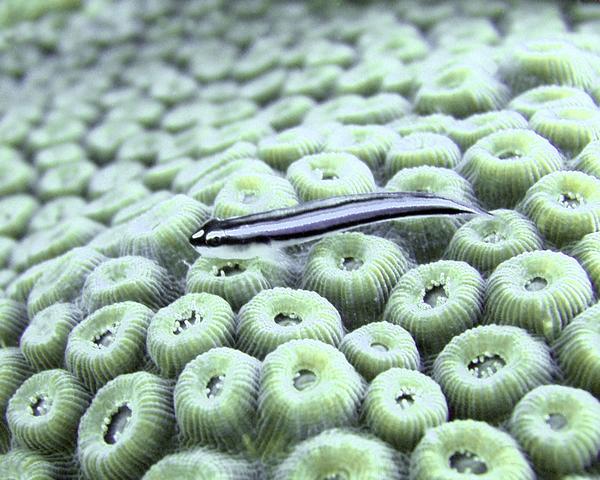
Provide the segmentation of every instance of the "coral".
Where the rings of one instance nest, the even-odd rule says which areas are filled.
[[[379,478],[394,480],[401,478],[398,468],[398,460],[394,450],[385,443],[375,437],[348,430],[338,429],[330,429],[297,445],[285,459],[277,466],[273,478],[279,480],[300,480],[306,478],[319,478],[323,476],[351,475],[357,478],[368,480],[375,480]]]
[[[171,391],[167,382],[149,373],[141,371],[118,376],[108,383],[99,391],[84,414],[79,425],[77,441],[77,457],[84,475],[97,478],[139,478],[148,467],[163,456],[174,432],[175,421],[173,412]]]
[[[585,310],[592,302],[594,295],[591,284],[584,270],[575,259],[561,253],[549,251],[534,251],[523,253],[501,263],[490,276],[487,287],[485,313],[483,321],[487,323],[514,325],[543,336],[550,341],[556,339],[564,327],[578,314]]]
[[[315,292],[280,287],[271,289],[263,290],[257,294],[246,304],[240,309],[237,325],[237,345],[239,349],[261,360],[280,345],[292,339],[311,338],[337,346],[344,335],[344,330],[340,315],[332,304]]]
[[[463,203],[472,204],[476,202],[472,186],[466,179],[453,170],[446,168],[426,165],[399,170],[386,184],[386,190],[397,191],[420,192],[431,193]],[[442,255],[448,243],[465,219],[448,216],[426,217],[421,217],[402,219],[392,222],[394,228],[409,247],[419,263],[424,263],[438,260]]]
[[[489,211],[491,217],[475,217],[460,227],[452,238],[445,253],[445,257],[451,259],[465,261],[484,274],[489,274],[502,262],[523,252],[538,250],[543,247],[543,242],[534,224],[525,217],[517,212],[505,209]]]
[[[349,232],[326,237],[315,244],[311,251],[302,276],[302,286],[309,290],[313,290],[329,300],[339,311],[345,326],[351,330],[378,319],[393,287],[408,267],[408,261],[401,249],[391,241],[378,237],[365,235],[361,233]]]
[[[364,387],[362,378],[346,360],[343,355],[332,346],[313,339],[289,340],[267,356],[263,364],[260,382],[258,418],[258,439],[260,452],[264,458],[272,458],[281,455],[290,445],[329,428],[356,425],[360,402]]]
[[[536,478],[533,471],[515,440],[506,433],[483,422],[470,420],[456,420],[428,430],[412,454],[410,469],[412,479],[419,480],[434,478],[454,479],[466,476],[483,475],[513,480],[532,480]]]
[[[234,342],[235,316],[228,303],[220,297],[207,293],[190,293],[179,298],[167,306],[159,310],[152,318],[148,327],[146,342],[147,352],[154,362],[159,368],[162,374],[168,377],[176,377],[189,362],[201,354],[216,347],[231,346]]]
[[[382,372],[395,367],[402,367],[408,369],[419,369],[421,362],[419,351],[411,335],[401,327],[388,322],[383,321],[369,323],[345,335],[340,344],[339,349],[360,374],[368,381],[372,381]]]
[[[518,208],[535,223],[541,234],[552,244],[560,247],[579,240],[587,234],[600,230],[600,180],[590,175],[576,171],[558,171],[544,177],[530,187]]]
[[[600,9],[588,2],[502,0],[441,2],[217,0],[0,0],[0,477],[43,479],[211,478],[220,479],[458,479],[597,478],[599,469],[596,420],[600,364],[598,295],[600,291]],[[344,214],[325,224],[317,211],[299,231],[290,222],[285,237],[273,234],[268,218],[358,194],[361,211],[387,220],[356,226]],[[389,221],[390,191],[410,198],[433,195],[464,206],[465,213],[437,208]],[[257,228],[234,217],[247,214],[266,219]],[[376,212],[363,200],[377,195]],[[221,233],[234,224],[234,239]]]
[[[129,301],[104,306],[87,317],[73,329],[69,335],[65,351],[65,360],[66,368],[79,378],[89,390],[95,391],[120,374],[134,371],[142,365],[144,352],[144,343],[147,327],[152,315],[152,311],[144,305]]]
[[[433,377],[442,388],[454,417],[496,421],[509,414],[520,398],[537,386],[551,382],[553,370],[551,357],[547,346],[533,338],[524,330],[511,326],[488,325],[476,327],[466,331],[452,339],[444,348],[435,361],[433,369]]]
[[[416,371],[399,368],[393,368],[378,375],[371,383],[367,391],[363,406],[364,422],[376,435],[385,440],[399,450],[409,451],[413,449],[428,429],[444,423],[448,417],[448,407],[443,393],[439,385],[429,377],[422,373]]]
[[[31,449],[49,453],[71,449],[76,444],[77,429],[80,418],[87,408],[91,398],[90,394],[76,378],[65,370],[55,369],[41,372],[33,375],[22,384],[11,398],[7,410],[6,416],[9,429],[17,442]]]
[[[177,423],[186,443],[208,445],[231,451],[248,450],[253,453],[258,402],[259,382],[261,367],[260,362],[251,356],[227,347],[212,349],[199,355],[195,359],[188,363],[179,376],[174,392],[174,401]]]
[[[346,153],[322,153],[313,155],[308,155],[292,163],[287,170],[287,178],[294,187],[299,197],[303,201],[316,200],[329,197],[365,193],[375,190],[375,181],[372,173],[368,166],[353,155]]]
[[[479,272],[467,264],[459,261],[441,260],[437,262],[421,265],[414,269],[410,270],[399,279],[397,286],[393,289],[383,316],[388,322],[399,325],[408,331],[415,340],[421,352],[428,354],[437,353],[455,336],[475,325],[483,312],[484,281]]]
[[[510,432],[519,442],[540,471],[568,473],[579,472],[593,463],[600,448],[600,402],[589,393],[575,388],[557,385],[545,385],[536,388],[524,396],[515,407],[509,423]]]
[[[598,397],[600,393],[600,379],[598,375],[600,363],[600,354],[597,341],[600,330],[600,305],[596,304],[574,318],[571,323],[567,325],[554,345],[560,367],[568,383],[572,385],[589,391]]]
[[[513,208],[523,197],[529,188],[545,175],[549,174],[558,170],[563,166],[563,161],[560,153],[552,144],[532,131],[523,129],[509,129],[496,132],[484,137],[467,150],[457,169],[463,175],[472,183],[476,194],[488,208]]]

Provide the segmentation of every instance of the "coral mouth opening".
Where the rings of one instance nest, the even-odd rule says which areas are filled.
[[[351,271],[357,270],[363,266],[364,262],[361,260],[357,258],[353,257],[345,257],[341,259],[340,266],[342,270]]]
[[[194,325],[198,322],[202,320],[201,318],[196,316],[196,311],[192,310],[190,317],[181,319],[175,321],[175,325],[173,330],[173,334],[178,335]]]
[[[448,299],[445,289],[443,284],[441,285],[433,285],[427,288],[423,296],[423,302],[433,308],[444,304]]]
[[[116,412],[109,417],[107,424],[106,432],[104,436],[104,441],[108,444],[113,444],[117,443],[127,427],[133,412],[126,403],[118,408]]]
[[[214,398],[218,396],[222,393],[224,387],[224,383],[225,375],[217,375],[219,376],[214,376],[210,379],[206,385],[206,394],[209,399]]]
[[[560,194],[558,201],[563,207],[568,208],[575,209],[579,207],[584,203],[581,195],[571,192],[566,192]]]
[[[438,81],[438,86],[442,88],[449,89],[455,89],[461,87],[464,83],[466,79],[467,75],[463,72],[449,72],[441,77]]]
[[[93,339],[94,344],[99,348],[108,347],[114,342],[116,336],[114,331],[108,328],[107,330]]]
[[[344,473],[337,472],[335,473],[328,474],[323,477],[323,480],[347,480],[348,476]]]
[[[489,378],[503,368],[506,364],[505,360],[497,354],[485,353],[480,355],[471,361],[468,365],[468,369],[472,375],[478,378]]]
[[[409,392],[401,392],[395,399],[396,403],[403,409],[405,409],[409,407],[415,403],[415,399],[413,394]]]
[[[249,192],[243,192],[242,195],[241,202],[245,204],[250,204],[256,202],[257,198],[257,196],[255,192],[247,191]]]
[[[388,347],[385,345],[381,343],[377,342],[373,342],[370,346],[372,349],[381,352],[385,352],[389,351]]]
[[[336,173],[331,171],[332,170],[323,170],[319,168],[315,168],[314,172],[317,177],[322,180],[337,180],[341,177],[338,177]]]
[[[240,264],[236,263],[229,263],[216,270],[215,276],[225,277],[229,277],[237,275],[244,273],[244,268]]]
[[[557,413],[559,414],[548,414],[545,419],[546,424],[548,424],[553,431],[558,431],[564,428],[568,423],[566,418],[564,415]]]
[[[455,452],[449,459],[449,464],[451,468],[461,473],[477,475],[485,474],[488,470],[488,469],[484,461],[479,458],[476,454],[466,450],[464,451]]]
[[[110,281],[117,283],[127,279],[128,277],[128,268],[126,264],[122,263],[123,264],[113,265],[107,275]]]
[[[533,292],[543,290],[548,284],[547,280],[541,277],[537,276],[527,281],[525,285],[525,289],[528,291]]]
[[[514,160],[519,159],[522,157],[522,153],[520,151],[511,149],[507,149],[500,152],[496,155],[497,158],[501,160]]]
[[[45,396],[41,395],[33,400],[30,405],[30,408],[33,416],[42,416],[47,414],[50,410],[51,406],[51,402]]]
[[[500,243],[506,240],[506,238],[503,234],[499,232],[493,231],[483,237],[483,242],[486,243],[493,244]]]
[[[302,322],[302,318],[298,314],[294,313],[278,313],[274,318],[275,323],[282,326],[292,326],[300,324]]]
[[[315,373],[309,370],[305,369],[300,369],[295,375],[293,379],[293,383],[295,388],[300,391],[305,390],[313,386],[317,382],[317,377]]]
[[[546,91],[542,93],[538,92],[536,95],[532,96],[532,100],[540,103],[551,102],[557,100],[561,100],[568,97],[570,95],[566,92],[558,90],[560,91]]]

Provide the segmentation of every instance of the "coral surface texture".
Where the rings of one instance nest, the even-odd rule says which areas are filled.
[[[0,0],[0,480],[600,480],[600,1],[446,0]]]

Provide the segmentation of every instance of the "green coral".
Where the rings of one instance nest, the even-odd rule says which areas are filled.
[[[591,2],[504,0],[442,2],[217,0],[0,0],[0,478],[150,478],[430,480],[598,478],[599,315],[597,300],[600,287],[600,7]],[[209,219],[267,211],[327,197],[383,190],[426,192],[492,211],[487,215],[418,216],[328,235],[318,241],[275,250],[266,245],[244,249],[256,258],[216,258],[222,250],[194,249],[189,238]]]

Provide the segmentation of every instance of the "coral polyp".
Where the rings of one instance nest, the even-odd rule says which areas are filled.
[[[532,333],[542,335],[551,341],[557,338],[564,327],[577,315],[585,310],[592,302],[594,295],[593,289],[586,273],[576,260],[562,253],[547,251],[534,251],[520,254],[500,264],[490,276],[488,283],[485,314],[483,321],[489,323],[514,325],[526,329]]]
[[[427,353],[438,353],[454,336],[475,325],[483,312],[484,280],[475,269],[464,262],[442,260],[437,262],[422,265],[404,274],[392,292],[383,316],[387,321],[401,326],[410,332],[422,352]]]
[[[519,442],[532,459],[536,467],[542,472],[557,472],[572,473],[579,472],[593,463],[600,448],[600,402],[589,393],[575,388],[557,385],[544,385],[536,388],[523,397],[514,409],[510,422],[510,432]]]
[[[569,384],[589,391],[595,395],[600,396],[600,376],[598,375],[600,363],[600,354],[597,341],[600,330],[600,305],[596,304],[579,315],[562,331],[560,336],[554,345],[559,364]]]
[[[429,430],[417,446],[412,456],[410,470],[412,478],[420,480],[435,478],[453,479],[465,476],[483,475],[515,480],[533,480],[535,475],[515,440],[506,433],[483,422],[470,420],[456,420]]]
[[[372,382],[367,392],[363,406],[365,423],[374,433],[400,450],[410,450],[414,448],[427,429],[444,423],[448,417],[448,407],[445,398],[439,385],[429,377],[417,371],[398,368],[393,368],[378,375]]]
[[[286,458],[280,463],[275,472],[274,478],[278,480],[300,480],[306,478],[334,478],[340,475],[351,475],[351,478],[360,478],[369,479],[384,478],[392,480],[400,479],[399,462],[396,452],[386,443],[375,437],[350,430],[338,429],[331,429],[304,441],[296,446]]]
[[[407,270],[408,262],[403,250],[392,242],[375,236],[370,236],[354,232],[347,232],[324,238],[313,247],[303,273],[302,284],[304,288],[315,291],[330,301],[339,311],[345,326],[351,330],[377,319],[381,314],[392,289],[400,277]]]
[[[366,380],[371,381],[382,372],[395,367],[418,370],[421,365],[421,358],[415,342],[409,333],[400,326],[383,321],[369,323],[345,335],[339,347],[340,350],[354,367]]]
[[[176,419],[183,438],[183,442],[197,443],[232,451],[254,448],[260,371],[261,364],[258,360],[248,355],[230,348],[222,347],[213,349],[198,356],[187,364],[177,381],[174,391],[174,400]]]
[[[488,325],[467,330],[450,341],[435,360],[433,371],[433,377],[440,385],[448,401],[452,413],[455,417],[494,421],[500,420],[507,416],[520,398],[535,387],[551,382],[553,371],[552,361],[548,347],[520,328],[510,326]]]
[[[265,458],[272,458],[281,455],[290,445],[329,428],[357,425],[358,411],[364,387],[364,381],[342,354],[333,347],[315,339],[290,340],[283,344],[265,358],[260,381],[258,420],[259,449]]]
[[[261,359],[280,345],[292,339],[311,338],[337,346],[345,332],[340,315],[332,304],[324,298],[314,292],[280,287],[259,292],[240,310],[237,327],[237,345],[240,350]]]

